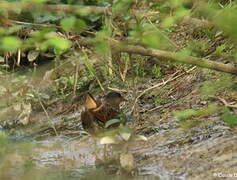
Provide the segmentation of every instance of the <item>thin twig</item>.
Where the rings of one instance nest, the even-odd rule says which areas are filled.
[[[90,63],[90,60],[85,50],[82,48],[82,51],[85,56],[86,59],[85,64],[85,65],[89,71],[95,78],[99,85],[102,91],[106,91],[105,90],[102,84],[97,76],[94,71],[95,70],[91,68],[95,68],[92,66],[94,65]]]
[[[10,20],[9,19],[10,23],[14,24],[25,25],[37,26],[41,27],[45,27],[60,28],[61,30],[62,26],[53,25],[43,24],[33,23],[18,21],[14,20]]]
[[[124,93],[129,92],[128,90],[115,88],[111,87],[108,87],[109,90],[120,92],[126,92]]]
[[[150,109],[146,111],[151,112],[163,107],[163,105],[158,105],[160,106],[157,106],[151,109]]]
[[[76,95],[77,84],[78,80],[78,76],[79,64],[76,64],[75,72],[74,77],[74,81],[73,94]]]
[[[43,24],[33,23],[19,21],[13,20],[9,20],[9,24],[12,24],[25,25],[35,26],[47,28],[52,28],[63,29],[63,27],[58,25]],[[82,30],[82,32],[90,34],[93,34],[94,36],[95,32],[91,32],[90,29],[92,28],[90,28]],[[62,35],[65,39],[65,35],[59,32],[56,32],[61,35]],[[66,37],[67,39],[71,39],[74,37],[72,36],[68,37]]]
[[[17,54],[17,66],[20,66],[21,56],[21,51],[22,50],[18,49]]]
[[[227,102],[224,98],[218,97],[216,98],[223,103],[226,107],[237,108],[237,104],[231,105],[233,104],[227,103]]]
[[[188,73],[196,68],[195,66],[193,67],[187,71],[183,73],[182,73],[179,75],[175,76],[178,72],[178,71],[173,74],[172,75],[168,80],[164,81],[153,86],[146,89],[141,93],[137,96],[135,100],[132,108],[132,112],[134,111],[136,103],[137,103],[138,99],[142,96],[147,92],[158,87],[163,86],[172,81],[173,81],[178,78],[182,76],[187,73]]]
[[[42,108],[48,119],[52,125],[52,127],[56,135],[57,137],[58,135],[57,131],[50,118],[49,115],[44,106],[39,97],[38,99],[40,104]]]

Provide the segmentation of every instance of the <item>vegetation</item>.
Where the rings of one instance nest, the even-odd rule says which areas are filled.
[[[70,119],[70,115],[81,110],[85,94],[89,92],[96,95],[103,95],[110,91],[118,91],[125,94],[127,101],[123,107],[121,118],[109,120],[106,124],[106,128],[116,123],[120,123],[129,126],[106,132],[100,144],[120,144],[121,151],[120,164],[125,156],[124,169],[129,166],[134,176],[135,167],[125,162],[133,162],[132,149],[139,140],[147,140],[146,136],[162,133],[162,122],[166,123],[172,128],[182,129],[191,136],[199,136],[193,132],[203,128],[208,131],[209,126],[235,132],[237,125],[237,105],[236,80],[237,70],[236,66],[237,54],[236,44],[237,40],[237,2],[229,0],[147,0],[143,1],[127,0],[52,0],[1,0],[0,5],[0,118],[0,178],[8,178],[12,176],[10,169],[17,169],[14,164],[10,163],[16,156],[20,159],[22,168],[17,174],[30,178],[35,171],[36,165],[35,160],[21,159],[17,156],[33,154],[35,148],[40,148],[30,141],[25,142],[24,138],[40,139],[63,135],[72,138],[84,136],[84,132],[81,128],[78,118]],[[99,172],[94,173],[110,179],[109,172]],[[44,173],[49,171],[44,169],[38,174],[41,179]],[[119,167],[123,175],[132,173],[123,171],[123,167]],[[168,123],[171,117],[174,126]],[[95,175],[90,172],[87,177]],[[61,177],[58,171],[55,176]],[[49,179],[55,179],[54,174]],[[19,142],[14,140],[20,138]],[[181,142],[186,143],[186,139]]]

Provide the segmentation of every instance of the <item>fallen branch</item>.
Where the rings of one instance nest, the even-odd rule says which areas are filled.
[[[137,45],[128,45],[124,43],[122,43],[118,41],[114,41],[110,43],[110,45],[114,52],[124,52],[138,54],[145,56],[150,56],[158,58],[154,60],[158,61],[166,59],[178,62],[192,65],[224,72],[233,74],[237,75],[237,68],[231,65],[220,63],[222,62],[217,62],[209,60],[205,58],[200,58],[186,55],[188,56],[179,57],[182,56],[178,53],[151,48],[147,48]],[[94,46],[92,42],[84,38],[80,38],[79,43],[80,45],[85,46]]]
[[[223,103],[226,107],[235,108],[237,108],[237,104],[232,104],[236,102],[231,103],[227,103],[227,102],[224,98],[218,97],[216,98]]]
[[[92,6],[76,5],[65,5],[67,4],[53,5],[37,3],[29,2],[31,3],[25,2],[13,2],[1,1],[0,4],[0,8],[6,10],[11,13],[19,14],[23,12],[30,12],[33,10],[45,10],[53,12],[60,11],[62,11],[66,13],[75,13],[87,15],[88,14],[102,14],[106,12],[107,11],[107,7]]]

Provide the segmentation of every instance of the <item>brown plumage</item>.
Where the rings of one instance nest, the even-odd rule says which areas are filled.
[[[109,92],[103,99],[99,100],[95,100],[91,94],[87,94],[85,102],[84,105],[85,109],[81,114],[81,119],[83,128],[90,134],[92,135],[96,135],[104,130],[106,122],[112,119],[118,118],[120,111],[119,106],[121,102],[125,101],[125,100],[121,95],[120,93],[114,92]],[[115,127],[119,125],[120,124],[114,124],[113,127]]]

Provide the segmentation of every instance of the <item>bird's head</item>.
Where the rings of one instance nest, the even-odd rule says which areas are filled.
[[[116,92],[110,92],[105,96],[104,100],[106,103],[115,107],[119,107],[120,103],[126,101],[127,101],[120,93]]]

